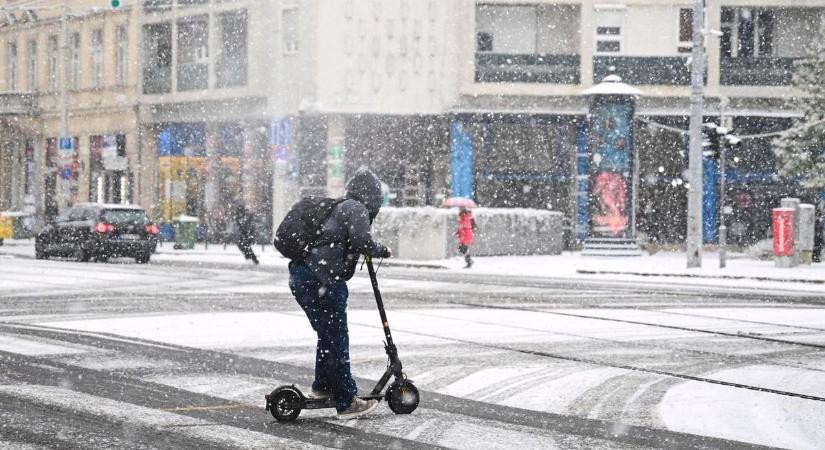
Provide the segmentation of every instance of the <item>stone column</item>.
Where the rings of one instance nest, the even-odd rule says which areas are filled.
[[[77,198],[79,202],[94,201],[94,197],[90,197],[90,192],[89,188],[90,182],[90,163],[91,159],[90,142],[90,136],[86,135],[78,135],[78,148],[76,148],[78,164],[77,181]]]
[[[207,125],[205,141],[206,167],[206,182],[204,192],[204,206],[206,214],[206,222],[208,229],[208,235],[210,239],[214,238],[219,230],[216,229],[217,222],[220,218],[218,212],[220,196],[220,185],[219,181],[220,161],[220,157],[218,154],[218,128],[217,124],[211,123]]]
[[[345,192],[346,176],[345,142],[346,138],[346,118],[342,116],[334,115],[328,117],[327,126],[327,195],[331,197],[338,197],[343,196]]]
[[[270,132],[269,158],[272,162],[272,220],[273,234],[284,217],[296,199],[299,188],[290,172],[290,165],[297,163],[295,131],[297,121],[293,118],[284,118],[273,121]]]
[[[244,204],[249,211],[255,214],[258,212],[260,200],[259,196],[260,168],[260,162],[257,155],[259,154],[258,148],[259,142],[257,128],[252,124],[244,124],[243,131],[243,144],[241,170],[242,192],[242,197]]]
[[[580,79],[583,87],[587,87],[593,84],[593,61],[594,39],[595,28],[594,21],[594,2],[591,0],[580,2],[580,47],[579,51],[580,59]]]
[[[34,154],[34,161],[35,165],[33,185],[33,193],[35,208],[35,230],[39,231],[45,222],[44,206],[45,198],[44,189],[43,185],[47,171],[45,138],[41,135],[37,134],[33,136]]]

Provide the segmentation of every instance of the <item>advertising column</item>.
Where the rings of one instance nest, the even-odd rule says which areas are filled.
[[[619,238],[633,238],[630,225],[632,207],[630,203],[632,182],[632,132],[633,104],[627,101],[610,101],[606,98],[597,98],[591,109],[591,131],[590,129],[592,155],[590,165],[591,203],[590,201],[591,231],[593,236]]]

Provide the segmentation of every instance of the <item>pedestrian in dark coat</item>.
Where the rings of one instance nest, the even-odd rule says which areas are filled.
[[[329,218],[322,227],[318,243],[304,261],[291,261],[289,265],[290,277],[289,283],[291,291],[308,318],[317,336],[315,376],[312,386],[312,395],[318,398],[333,397],[339,418],[345,419],[359,416],[371,412],[378,404],[378,400],[362,400],[356,396],[357,388],[350,369],[347,315],[348,281],[354,274],[359,256],[390,257],[390,251],[372,238],[370,231],[372,221],[378,213],[383,201],[380,182],[371,171],[358,171],[348,183],[345,199],[336,205]]]
[[[470,246],[474,241],[474,232],[476,229],[476,224],[471,211],[465,207],[461,207],[458,217],[458,228],[456,232],[459,244],[459,251],[464,257],[466,265],[465,268],[470,268],[473,263],[470,253]]]
[[[240,205],[237,210],[235,219],[237,235],[236,241],[237,245],[247,260],[251,260],[256,265],[260,264],[252,248],[255,238],[254,216],[244,207]]]

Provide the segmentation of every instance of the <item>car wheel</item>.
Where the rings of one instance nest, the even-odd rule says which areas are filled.
[[[48,259],[48,254],[45,253],[39,245],[35,245],[35,257],[37,260]]]
[[[146,253],[147,254],[140,254],[135,257],[135,259],[136,263],[141,264],[145,264],[149,262],[150,260],[150,254]]]
[[[74,253],[74,258],[79,262],[88,262],[90,258],[90,256],[87,250],[83,248],[83,244],[80,244],[75,248]]]

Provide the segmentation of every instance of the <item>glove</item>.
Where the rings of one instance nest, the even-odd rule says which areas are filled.
[[[384,247],[382,252],[381,255],[382,258],[390,258],[392,255],[391,251],[388,247]]]

